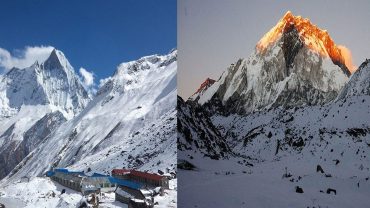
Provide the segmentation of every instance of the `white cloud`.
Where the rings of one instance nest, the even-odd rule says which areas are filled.
[[[94,83],[94,73],[92,72],[87,71],[86,69],[81,67],[79,70],[80,75],[81,73],[82,79],[82,80],[85,86],[88,87],[92,86]]]
[[[0,48],[0,68],[2,68],[6,71],[12,68],[12,67],[23,68],[31,66],[31,65],[37,61],[42,62],[46,60],[49,56],[54,47],[50,46],[37,46],[33,47],[29,46],[27,46],[23,49],[17,50],[15,50],[15,54],[12,54],[7,50],[3,48]]]
[[[95,74],[93,72],[89,72],[89,71],[82,67],[79,70],[79,72],[81,76],[81,81],[83,85],[90,95],[94,95],[96,92],[97,91],[96,86],[94,82]]]

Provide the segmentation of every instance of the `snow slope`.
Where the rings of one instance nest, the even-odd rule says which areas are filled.
[[[28,182],[17,182],[11,185],[4,188],[4,193],[0,192],[1,197],[0,202],[5,204],[8,208],[8,203],[11,199],[13,203],[9,207],[68,207],[78,207],[79,203],[82,198],[82,195],[69,189],[67,190],[67,194],[61,194],[62,189],[66,189],[64,187],[54,183],[49,179],[39,178],[35,178]]]

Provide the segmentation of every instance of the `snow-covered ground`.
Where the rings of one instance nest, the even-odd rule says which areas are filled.
[[[164,196],[162,196],[158,195],[154,197],[154,201],[159,203],[153,207],[157,208],[173,208],[177,207],[177,189],[178,191],[177,183],[177,179],[173,179],[169,181],[169,190],[165,190],[164,192],[165,192]]]
[[[346,167],[337,167],[330,160],[326,164],[320,163],[325,171],[333,176],[328,178],[324,174],[316,172],[316,165],[320,162],[312,158],[298,159],[294,156],[278,161],[268,162],[253,165],[255,167],[249,167],[239,164],[234,160],[229,160],[217,161],[204,158],[191,162],[200,168],[195,171],[183,170],[179,170],[179,194],[178,207],[246,207],[250,208],[259,207],[274,207],[278,208],[285,207],[352,207],[365,208],[369,206],[370,202],[370,189],[369,170],[365,171],[350,169]],[[325,193],[329,187],[337,191],[337,195]],[[285,166],[292,176],[288,178],[283,178],[285,171]],[[296,186],[301,187],[305,193],[295,193]]]
[[[18,181],[8,185],[0,189],[0,203],[6,204],[6,207],[20,207],[18,208],[25,207],[29,208],[38,207],[76,207],[80,202],[82,198],[81,194],[70,189],[62,186],[52,181],[48,178],[43,178],[37,177],[32,179],[28,182],[22,182]],[[61,194],[62,189],[66,189],[66,194]]]

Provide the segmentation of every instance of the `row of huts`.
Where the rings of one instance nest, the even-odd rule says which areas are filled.
[[[169,189],[169,177],[164,176],[156,174],[138,171],[137,170],[119,169],[113,169],[112,172],[112,176],[125,180],[135,181],[145,185],[145,186],[150,188],[155,187],[161,187],[165,189]]]
[[[57,168],[47,172],[46,175],[63,186],[70,188],[83,194],[83,195],[96,194],[107,192],[115,192],[115,197],[117,201],[127,204],[129,208],[142,208],[153,207],[154,203],[154,196],[158,194],[163,194],[164,189],[169,189],[169,177],[161,175],[138,171],[137,170],[117,169],[112,170],[112,175],[106,175],[95,173],[91,175],[87,175],[82,171],[72,171],[62,168]]]

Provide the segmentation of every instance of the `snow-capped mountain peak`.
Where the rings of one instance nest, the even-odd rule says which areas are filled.
[[[55,106],[63,106],[61,111],[65,113],[67,118],[71,118],[83,109],[87,104],[90,100],[89,96],[78,77],[73,68],[66,57],[63,52],[56,49],[53,49],[49,57],[36,69],[37,77],[39,84],[43,86],[44,91],[46,94],[48,99],[48,103]]]
[[[323,56],[331,58],[333,62],[341,67],[348,76],[350,73],[349,69],[352,67],[349,63],[348,59],[352,57],[348,57],[346,53],[342,52],[343,46],[336,45],[330,36],[327,30],[321,29],[312,23],[308,18],[304,18],[300,16],[294,16],[289,10],[272,29],[267,33],[263,37],[257,44],[256,47],[259,52],[262,53],[270,46],[280,39],[283,35],[283,34],[291,31],[295,29],[299,35],[300,41],[306,46],[317,53]]]
[[[23,69],[13,68],[1,77],[0,86],[1,101],[0,108],[2,112],[1,115],[8,117],[19,111],[22,106],[29,105],[42,105],[49,106],[56,110],[60,110],[66,118],[71,118],[83,109],[90,99],[74,70],[62,52],[54,49],[51,53],[47,60],[40,64],[37,61],[29,67]]]
[[[335,44],[326,31],[322,30],[310,22],[310,21],[299,16],[295,16],[289,11],[258,43],[252,54],[246,59],[239,59],[226,70],[215,83],[202,92],[191,97],[188,101],[194,101],[210,109],[212,115],[215,111],[222,114],[226,114],[235,113],[244,114],[264,109],[280,107],[291,107],[309,105],[321,105],[329,102],[335,99],[338,93],[346,83],[350,74],[348,69],[345,64],[345,58],[342,54],[340,47]]]

